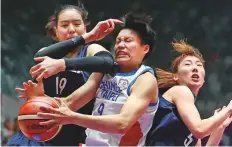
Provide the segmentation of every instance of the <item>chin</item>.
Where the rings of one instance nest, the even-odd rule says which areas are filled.
[[[200,89],[203,85],[204,84],[200,83],[196,82],[198,83],[194,82],[189,84],[191,85],[190,86],[194,88],[195,89]]]
[[[127,64],[129,60],[130,59],[122,58],[118,58],[120,59],[116,59],[116,62],[119,64]]]

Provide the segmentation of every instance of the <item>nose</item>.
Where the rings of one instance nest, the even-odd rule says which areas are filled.
[[[197,65],[193,65],[193,70],[191,71],[195,72],[199,72],[198,71]]]
[[[75,32],[75,28],[71,23],[69,26],[69,30],[68,30],[70,34],[76,33]]]
[[[118,45],[118,48],[125,48],[125,44],[122,40]]]

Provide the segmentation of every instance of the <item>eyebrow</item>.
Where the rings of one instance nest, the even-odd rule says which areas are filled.
[[[188,61],[189,62],[193,62],[190,60],[185,60],[185,62]],[[203,63],[201,61],[197,60],[196,63],[198,62]]]
[[[76,19],[74,20],[62,20],[61,23],[66,23],[67,22],[74,21],[81,22],[81,20],[80,19]]]
[[[124,39],[124,40],[133,38],[131,37],[117,37],[116,40],[120,40]]]

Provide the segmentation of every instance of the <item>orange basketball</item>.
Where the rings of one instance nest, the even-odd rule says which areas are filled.
[[[39,125],[40,122],[47,121],[47,119],[44,119],[37,116],[37,112],[41,112],[40,107],[41,106],[49,106],[54,108],[58,108],[60,106],[59,105],[56,101],[51,98],[45,97],[39,97],[31,99],[30,99],[25,102],[21,107],[19,111],[18,118],[18,124],[20,129],[25,136],[32,140],[39,141],[37,142],[42,142],[47,141],[53,138],[58,134],[61,129],[62,125],[59,126],[51,131],[47,132],[51,127],[52,126],[44,125]]]

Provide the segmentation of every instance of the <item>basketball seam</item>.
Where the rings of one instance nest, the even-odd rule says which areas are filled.
[[[18,120],[30,120],[28,119],[33,120],[37,120],[35,119],[42,120],[47,120],[49,119],[45,119],[36,115],[19,115],[18,118]]]
[[[33,101],[33,102],[40,102],[40,103],[43,103],[47,105],[52,107],[49,103],[41,102],[41,101]],[[23,106],[26,105],[27,103],[30,103],[30,102],[28,102],[24,104],[21,106],[20,110],[21,110],[21,109]],[[20,113],[20,115],[28,115],[28,113],[26,114],[25,113]],[[57,103],[55,103],[58,107],[60,106]],[[34,113],[29,113],[29,114],[34,114]],[[32,102],[32,101],[31,101]],[[53,107],[54,108],[54,107]],[[20,111],[19,112],[20,112]]]
[[[37,141],[37,142],[45,142],[45,141],[48,141],[52,139],[57,136],[57,135],[60,131],[62,127],[62,125],[59,125],[59,127],[55,134],[51,138],[48,138],[49,139],[43,140],[43,141],[38,141],[38,140],[35,140],[35,141]],[[40,133],[29,133],[25,131],[21,133],[24,133],[24,132],[31,135],[39,135],[43,133],[46,133],[46,131]],[[34,140],[34,139],[33,140]]]
[[[31,101],[27,101],[20,107],[24,107],[22,106],[24,105],[31,102],[40,102],[44,103],[46,102],[40,101],[38,100],[40,99],[32,99]],[[47,98],[53,101],[53,103],[54,101],[56,105],[59,106],[61,106],[52,98]],[[42,97],[41,99],[43,99]],[[46,104],[47,104],[48,103],[46,103]]]

